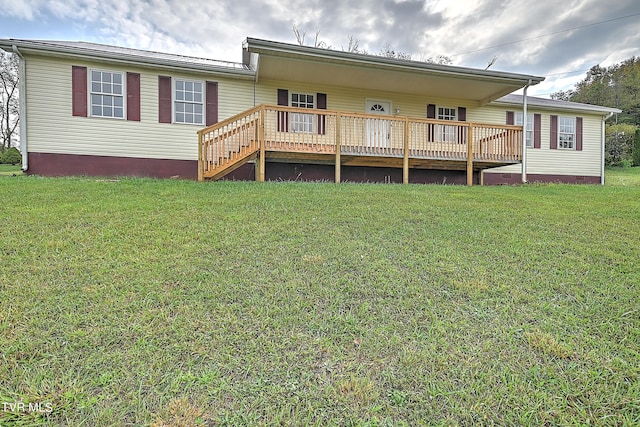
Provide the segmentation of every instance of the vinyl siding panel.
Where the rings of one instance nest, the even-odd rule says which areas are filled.
[[[570,112],[529,109],[529,113],[541,113],[541,148],[527,148],[527,174],[535,174],[566,175],[601,176],[601,166],[602,116],[598,115]],[[583,117],[583,151],[560,149],[550,149],[550,118],[552,114],[561,117]],[[487,106],[482,109],[481,115],[485,122],[501,116],[504,121],[506,108]],[[484,173],[521,173],[521,165],[517,164],[488,170]]]
[[[205,81],[217,81],[219,85],[219,119],[221,120],[253,106],[253,81],[224,79],[204,74],[179,74],[162,70],[131,67],[106,63],[76,61],[37,57],[27,57],[27,128],[30,152],[131,157],[186,160],[197,160],[197,131],[204,126],[198,125],[170,124],[158,124],[158,75],[167,75],[173,78],[184,78]],[[73,65],[103,70],[140,73],[140,122],[135,122],[119,119],[72,116],[72,87],[71,70]]]

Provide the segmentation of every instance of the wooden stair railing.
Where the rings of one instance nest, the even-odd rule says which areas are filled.
[[[198,180],[211,179],[219,179],[236,169],[255,157],[260,148],[260,129],[263,122],[264,110],[263,106],[258,106],[220,122],[198,131],[199,140],[198,159]]]

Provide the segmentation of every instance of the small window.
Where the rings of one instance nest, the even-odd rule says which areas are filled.
[[[203,82],[198,81],[184,80],[176,79],[174,89],[174,119],[175,123],[195,124],[203,125],[204,109]]]
[[[90,87],[90,93],[91,115],[95,117],[124,118],[124,80],[122,72],[116,72],[91,70]]]
[[[527,125],[526,144],[528,148],[533,148],[533,140],[534,114],[527,114]],[[519,126],[523,126],[523,112],[515,112],[515,125]]]
[[[563,149],[575,149],[576,133],[576,121],[574,117],[560,117],[558,124],[558,148]]]
[[[459,142],[459,139],[457,135],[457,126],[442,125],[438,125],[440,128],[439,135],[440,141],[445,142]],[[439,120],[447,120],[452,121],[456,120],[457,114],[457,109],[448,107],[438,107],[438,116],[437,114]]]
[[[443,107],[438,107],[438,119],[441,120],[456,120],[457,114],[457,109],[455,108]]]
[[[296,113],[290,113],[290,126],[289,128],[291,132],[310,133],[314,133],[314,114]],[[296,93],[291,93],[291,107],[312,109],[315,108],[315,96],[310,94]]]

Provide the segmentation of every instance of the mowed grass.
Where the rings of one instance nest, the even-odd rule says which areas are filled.
[[[640,186],[640,167],[625,168],[615,167],[611,167],[606,169],[605,174],[605,184],[613,186]]]
[[[18,176],[23,175],[23,173],[21,169],[21,165],[0,164],[0,176]]]
[[[640,425],[640,187],[544,185],[513,187],[213,182],[132,179],[112,180],[0,177],[2,226],[0,230],[0,402],[51,403],[52,413],[0,409],[0,425],[238,425],[388,426],[407,425]]]

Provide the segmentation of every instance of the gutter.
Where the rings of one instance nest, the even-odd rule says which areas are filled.
[[[12,46],[13,53],[17,55],[19,59],[19,77],[19,112],[20,144],[20,149],[22,157],[22,171],[24,172],[28,171],[28,154],[27,127],[26,98],[26,62],[24,58],[16,45]]]
[[[523,89],[523,125],[522,148],[522,183],[527,184],[526,162],[527,158],[527,130],[528,132],[527,125],[528,120],[527,117],[527,106],[528,108],[527,101],[528,101],[527,96],[528,87],[531,85],[532,81],[530,79]]]

